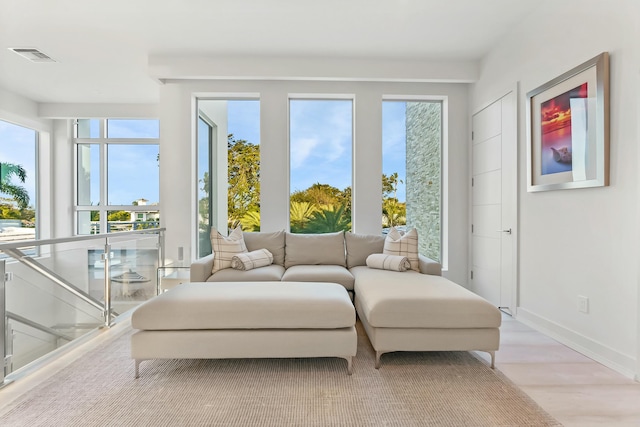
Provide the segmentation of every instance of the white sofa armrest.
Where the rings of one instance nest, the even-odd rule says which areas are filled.
[[[437,275],[440,276],[442,275],[442,267],[440,263],[427,257],[423,255],[419,254],[419,264],[420,272],[423,274]]]
[[[190,267],[190,282],[206,282],[208,278],[212,275],[214,256],[210,254],[193,262]]]

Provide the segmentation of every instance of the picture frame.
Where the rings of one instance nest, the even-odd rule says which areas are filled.
[[[528,93],[526,97],[527,157],[528,192],[609,186],[609,57],[608,52],[604,52]]]

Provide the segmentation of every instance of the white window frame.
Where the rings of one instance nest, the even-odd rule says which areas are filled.
[[[289,206],[287,208],[287,226],[286,230],[290,232],[291,220],[290,216],[291,176],[291,101],[309,100],[310,101],[331,101],[350,100],[352,104],[351,153],[351,204],[352,208],[351,217],[351,230],[354,230],[355,222],[353,217],[354,207],[353,198],[355,190],[354,186],[355,180],[355,167],[356,123],[356,95],[353,93],[348,94],[342,93],[289,93],[287,96],[287,159],[286,157],[288,195],[287,200]]]
[[[100,234],[104,234],[108,227],[108,213],[111,211],[147,212],[151,210],[161,212],[162,208],[161,204],[153,205],[116,205],[102,204],[103,201],[107,201],[108,186],[108,178],[107,149],[108,145],[157,145],[159,150],[160,138],[107,138],[107,121],[111,119],[116,120],[121,119],[117,117],[110,117],[106,118],[89,118],[92,120],[99,120],[99,138],[77,138],[78,119],[73,120],[74,140],[74,202],[73,235],[78,235],[78,212],[97,211],[100,213]],[[95,144],[99,146],[99,195],[100,205],[82,206],[78,205],[78,145]],[[142,118],[146,120],[158,120],[155,118]]]
[[[382,95],[382,102],[388,101],[407,102],[440,102],[442,105],[442,122],[441,163],[441,181],[442,185],[441,192],[441,263],[443,271],[448,271],[449,235],[449,181],[448,177],[449,151],[448,123],[449,119],[449,103],[448,96],[418,95]]]

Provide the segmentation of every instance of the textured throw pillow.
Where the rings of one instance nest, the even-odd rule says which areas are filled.
[[[272,264],[274,259],[272,254],[265,248],[253,251],[235,254],[232,258],[231,265],[232,268],[238,270],[247,271],[255,268],[264,267]]]
[[[366,265],[370,268],[380,269],[401,272],[405,271],[410,270],[411,266],[409,261],[407,257],[403,256],[392,255],[382,254],[372,254],[367,257],[366,261]]]
[[[214,255],[212,273],[216,273],[217,271],[231,267],[231,263],[233,256],[239,253],[246,253],[247,249],[243,237],[242,229],[239,226],[226,237],[222,235],[213,227],[211,231],[211,239],[212,251]]]
[[[388,233],[384,243],[383,253],[389,255],[395,255],[407,257],[411,265],[411,269],[420,272],[419,264],[418,249],[418,234],[416,229],[414,228],[402,235],[400,233],[395,227],[392,227]]]

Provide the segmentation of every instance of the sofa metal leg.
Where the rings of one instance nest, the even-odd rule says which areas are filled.
[[[379,369],[381,365],[381,361],[380,361],[382,353],[384,352],[378,351],[376,351],[375,364],[375,369]]]
[[[495,369],[495,351],[489,351],[488,353],[490,354],[491,358],[491,368],[494,369]]]
[[[137,359],[135,359],[135,379],[138,379],[139,377],[139,367],[141,360]]]
[[[344,358],[347,360],[348,366],[347,364],[348,375],[352,375],[353,371],[353,357],[348,357]]]

